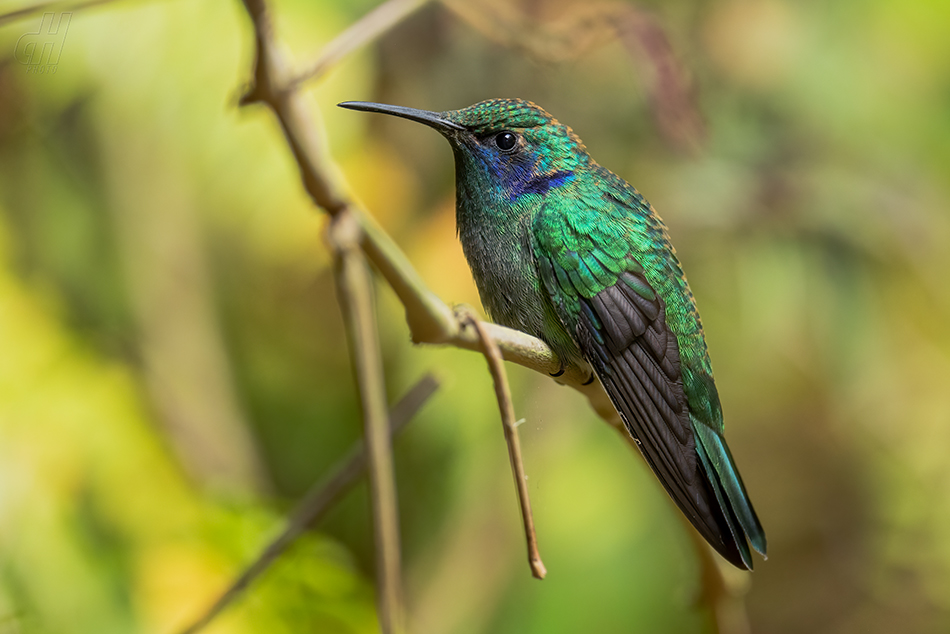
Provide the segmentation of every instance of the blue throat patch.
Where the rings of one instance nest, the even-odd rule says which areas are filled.
[[[546,194],[550,189],[562,186],[574,177],[574,171],[556,171],[535,176],[526,180],[515,181],[509,195],[509,202],[513,202],[525,194],[534,193],[541,195]]]

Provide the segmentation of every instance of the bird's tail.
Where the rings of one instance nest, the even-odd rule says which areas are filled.
[[[751,503],[728,447],[721,436],[707,426],[694,420],[694,427],[697,437],[696,449],[720,507],[744,562],[748,568],[752,569],[752,559],[748,544],[766,558],[767,544],[765,534]]]

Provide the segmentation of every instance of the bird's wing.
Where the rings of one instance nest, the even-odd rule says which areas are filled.
[[[636,218],[628,217],[615,199],[610,201],[615,207],[607,212],[600,206],[595,210],[575,208],[587,204],[580,198],[569,211],[561,205],[546,208],[537,215],[532,226],[532,247],[542,281],[563,324],[575,337],[647,461],[667,491],[694,526],[724,557],[740,568],[751,568],[752,561],[743,527],[704,447],[706,440],[702,436],[698,447],[693,417],[683,381],[679,342],[667,323],[667,304],[648,280],[641,261],[647,259],[665,275],[679,274],[678,263],[662,272],[663,264],[674,256],[659,253],[659,249],[670,249],[662,223],[645,206]],[[629,233],[636,222],[653,224],[662,235],[652,242],[653,254],[638,248]],[[727,452],[719,434],[709,427],[700,433],[709,431]],[[651,231],[646,224],[638,230]]]

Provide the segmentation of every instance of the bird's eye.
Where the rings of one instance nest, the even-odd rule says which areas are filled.
[[[517,145],[517,137],[513,132],[505,131],[496,135],[494,138],[495,145],[502,151],[510,151]]]

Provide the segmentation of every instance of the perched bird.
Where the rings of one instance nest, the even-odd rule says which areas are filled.
[[[518,99],[497,99],[442,113],[364,102],[341,102],[343,108],[394,115],[428,125],[441,133],[453,147],[456,166],[458,234],[484,306],[494,321],[543,339],[559,357],[563,369],[570,366],[592,367],[659,481],[695,528],[722,556],[739,568],[752,569],[750,546],[765,556],[766,539],[723,435],[723,417],[698,311],[663,222],[639,191],[592,159],[576,134],[534,103]]]

